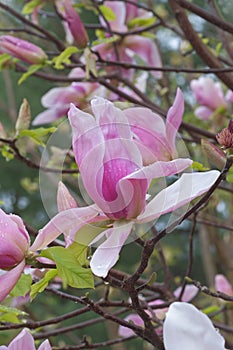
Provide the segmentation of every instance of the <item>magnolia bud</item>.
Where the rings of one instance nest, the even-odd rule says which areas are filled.
[[[15,127],[17,135],[21,130],[26,130],[29,128],[31,120],[31,112],[30,107],[27,100],[24,97],[22,104],[21,104],[18,116]]]
[[[39,47],[29,42],[19,38],[9,35],[2,35],[4,36],[0,36],[0,52],[7,53],[27,63],[32,64],[38,64],[42,63],[46,60],[47,56],[43,50]]]
[[[222,131],[216,135],[216,138],[219,144],[225,149],[233,148],[233,120],[230,120],[227,128],[222,129]]]

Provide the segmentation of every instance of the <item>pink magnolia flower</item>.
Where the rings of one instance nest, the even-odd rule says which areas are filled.
[[[215,277],[215,288],[216,290],[224,293],[228,295],[233,296],[233,288],[232,286],[228,280],[225,276],[221,274],[217,274]]]
[[[195,349],[202,350],[226,350],[224,343],[225,343],[224,339],[217,330],[216,330],[211,321],[207,316],[191,304],[179,302],[174,302],[170,306],[165,319],[163,330],[163,334],[165,350]]]
[[[96,93],[99,87],[99,83],[79,82],[74,82],[68,86],[62,87],[57,87],[50,90],[43,96],[41,101],[43,106],[48,109],[47,110],[38,114],[34,120],[32,125],[38,125],[52,122],[66,115],[70,107],[70,103],[74,103],[78,107],[82,109],[86,107],[87,102],[91,99],[94,92]],[[85,78],[85,72],[80,68],[74,68],[69,75],[69,77],[78,78]]]
[[[98,233],[94,239],[85,235],[88,244],[95,243],[105,238],[104,242],[99,245],[92,257],[90,264],[93,273],[104,278],[112,266],[117,262],[121,248],[127,239],[134,224],[147,223],[188,203],[208,190],[219,176],[219,172],[214,170],[206,173],[194,173],[184,174],[174,183],[161,191],[147,203],[147,192],[151,179],[164,177],[181,172],[193,162],[189,159],[178,158],[171,161],[157,161],[147,166],[143,166],[143,159],[140,151],[134,140],[134,136],[127,118],[124,112],[117,108],[110,102],[102,98],[97,97],[91,101],[93,115],[86,113],[72,105],[68,114],[73,131],[73,149],[85,189],[95,204],[85,207],[67,209],[57,214],[40,232],[32,246],[33,250],[42,249],[60,234],[69,231],[74,240],[79,240],[79,231],[86,226],[88,233],[88,226],[92,232],[95,227]],[[95,226],[96,222],[104,224],[100,225]]]
[[[2,210],[0,208],[0,269],[4,270],[0,276],[0,302],[7,296],[16,283],[24,269],[25,265],[25,258],[28,252],[29,245],[30,243],[30,239],[26,229],[21,218],[18,216],[11,214],[7,214]]]
[[[39,47],[35,45],[30,42],[24,40],[10,35],[2,35],[4,36],[0,36],[0,52],[3,53],[7,53],[29,64],[37,64],[42,63],[46,60],[47,56],[43,50]]]
[[[152,307],[158,305],[162,305],[165,301],[161,299],[156,299],[156,300],[148,303],[148,304],[149,309],[145,311],[153,318],[154,314],[158,319],[163,320],[165,317],[167,310],[168,312],[168,307],[155,309],[152,310]],[[198,288],[192,285],[186,285],[184,292],[181,299],[182,302],[186,302],[190,301],[195,297],[198,292]],[[130,314],[123,320],[133,322],[136,326],[144,327],[144,322],[142,318],[138,315],[136,314]],[[129,337],[135,334],[133,330],[129,328],[122,326],[120,326],[118,332],[119,335],[123,337]],[[179,287],[173,292],[174,296],[178,298],[180,294],[181,290],[181,287]],[[160,332],[160,328],[155,331]]]
[[[58,2],[57,3],[58,9],[64,14],[64,18],[67,24],[71,34],[74,39],[75,43],[76,44],[78,48],[82,49],[86,47],[89,40],[88,35],[82,22],[78,14],[72,5],[72,1],[68,0],[62,0]]]
[[[34,343],[34,340],[31,334],[27,329],[23,329],[11,342],[8,346],[9,347],[2,345],[1,347],[0,345],[0,350],[36,350]],[[46,340],[39,346],[38,350],[52,350],[51,346],[48,340]]]
[[[195,109],[195,115],[200,119],[209,120],[211,116],[217,109],[221,107],[225,108],[227,107],[227,103],[222,90],[220,83],[214,82],[211,78],[207,77],[200,77],[200,78],[192,80],[190,84],[191,89],[193,92],[197,101],[201,105]]]
[[[115,48],[114,49],[113,43],[104,43],[94,46],[93,50],[99,53],[102,58],[106,60],[115,61],[117,60],[115,49],[116,47],[120,62],[135,63],[135,57],[138,57],[149,65],[157,67],[162,67],[160,55],[157,47],[155,43],[152,39],[138,35],[126,35],[115,42]],[[114,32],[125,33],[128,31],[128,26],[132,17],[144,17],[148,12],[140,10],[135,6],[118,1],[111,2],[106,0],[105,6],[108,6],[115,13],[115,20],[109,21],[109,25]],[[129,70],[121,69],[125,77],[132,78],[133,74],[133,70]],[[152,73],[156,79],[162,79],[162,72],[156,71]],[[102,25],[106,27],[106,24],[101,17],[100,20]]]

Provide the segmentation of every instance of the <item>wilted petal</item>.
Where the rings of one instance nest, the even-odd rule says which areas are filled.
[[[180,89],[178,87],[175,99],[173,104],[168,111],[166,122],[166,134],[172,154],[173,158],[176,154],[175,140],[176,138],[177,132],[181,124],[184,111],[184,100],[183,95]]]
[[[163,190],[151,200],[147,206],[143,214],[139,215],[137,219],[138,223],[143,223],[151,221],[161,216],[161,215],[175,210],[190,202],[195,198],[199,196],[208,191],[215,182],[219,176],[220,172],[216,170],[200,173],[190,173],[184,174],[173,184],[169,186]]]
[[[79,229],[91,220],[95,221],[94,219],[98,216],[99,212],[95,205],[87,207],[74,208],[63,211],[59,213],[54,217],[51,220],[44,228],[40,230],[33,244],[30,249],[33,251],[39,250],[45,247],[50,243],[56,239],[61,233],[67,232],[72,229],[72,230],[77,232]]]
[[[162,67],[162,64],[159,52],[157,47],[154,41],[151,39],[144,37],[136,35],[132,36],[127,36],[125,40],[124,41],[124,46],[131,50],[136,54],[144,61],[148,64],[147,65],[159,68]],[[158,79],[162,79],[162,75],[161,71],[152,71],[153,76]]]
[[[170,307],[165,319],[163,332],[165,348],[167,350],[178,350],[182,349],[195,350],[227,350],[224,346],[225,340],[216,330],[208,317],[192,305],[184,302],[175,302]]]
[[[100,277],[106,277],[110,269],[114,266],[117,261],[119,257],[119,253],[123,245],[127,239],[130,233],[132,228],[133,222],[124,223],[120,223],[115,222],[113,228],[106,231],[106,235],[108,235],[107,239],[98,247],[94,253],[90,263],[90,266],[94,274]]]
[[[24,269],[25,265],[25,261],[24,260],[21,262],[15,267],[11,270],[6,272],[2,275],[0,277],[0,302],[5,299],[10,292],[14,287],[21,275]]]

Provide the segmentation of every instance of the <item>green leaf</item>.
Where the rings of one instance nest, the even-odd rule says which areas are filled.
[[[2,155],[6,160],[6,161],[10,161],[10,160],[14,159],[14,155],[11,149],[8,145],[4,145],[0,150]]]
[[[18,85],[19,85],[23,82],[30,76],[40,69],[41,68],[43,67],[43,64],[34,64],[29,67],[28,71],[23,74],[22,75],[20,79],[18,81]]]
[[[54,63],[54,67],[59,70],[64,68],[64,64],[69,64],[71,63],[70,59],[71,55],[79,51],[77,47],[73,46],[69,46],[71,47],[66,48],[63,52],[56,57],[53,58],[52,62]]]
[[[4,67],[4,64],[12,58],[9,54],[5,53],[4,53],[0,55],[0,69],[1,71]]]
[[[105,5],[99,5],[99,8],[103,15],[107,21],[114,21],[116,19],[116,15],[111,8]]]
[[[93,275],[90,268],[83,268],[80,264],[78,260],[78,256],[82,255],[82,251],[75,255],[73,246],[72,249],[60,247],[51,247],[41,252],[40,256],[46,257],[56,262],[57,270],[58,275],[59,275],[63,282],[63,286],[65,289],[68,285],[75,288],[94,288],[94,280]]]
[[[156,21],[156,17],[151,17],[147,18],[137,17],[138,18],[133,18],[129,23],[128,25],[130,29],[136,26],[139,27],[147,27],[153,25]]]
[[[31,300],[33,300],[36,296],[39,293],[43,292],[46,287],[47,287],[49,282],[56,276],[57,276],[57,271],[56,269],[52,269],[48,271],[42,279],[31,286],[31,290],[30,295]]]
[[[205,171],[209,170],[209,168],[204,166],[204,165],[198,162],[194,161],[192,164],[192,168],[195,170],[201,171]]]
[[[27,14],[31,14],[36,7],[42,3],[44,2],[41,0],[32,0],[30,1],[26,4],[24,6],[22,10],[22,14],[27,15]]]
[[[219,306],[213,305],[214,306],[210,306],[203,309],[201,311],[207,315],[213,313],[217,313],[215,312],[219,311]]]
[[[87,262],[87,253],[88,247],[85,245],[74,242],[67,248],[74,256],[77,260],[80,265],[82,266],[86,264]]]
[[[23,296],[25,296],[30,290],[31,285],[32,281],[32,279],[31,275],[27,274],[22,274],[20,278],[17,283],[13,289],[10,294],[12,297]]]
[[[0,313],[9,313],[13,314],[17,316],[23,316],[27,315],[27,313],[23,311],[16,308],[10,307],[0,304]]]
[[[30,137],[36,143],[40,145],[44,146],[44,137],[45,137],[50,134],[55,132],[58,129],[55,127],[51,127],[47,128],[41,127],[36,129],[30,130],[21,130],[17,136],[17,138],[24,137]]]
[[[104,44],[102,43],[106,44],[115,42],[119,40],[119,36],[115,35],[112,35],[114,36],[108,38],[104,37],[106,38],[101,38],[96,40],[92,42],[92,45],[95,46],[100,44]]]

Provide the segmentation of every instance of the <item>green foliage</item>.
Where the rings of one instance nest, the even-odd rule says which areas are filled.
[[[26,79],[32,75],[37,71],[43,67],[43,64],[35,64],[31,65],[27,71],[27,72],[24,73],[18,81],[18,83],[19,85],[23,83]]]
[[[55,277],[57,276],[57,270],[55,269],[50,269],[41,280],[35,283],[31,286],[31,290],[30,295],[31,300],[33,300],[37,295],[39,293],[43,292],[48,285],[51,280]]]
[[[4,67],[5,63],[11,59],[11,56],[9,54],[5,53],[4,53],[0,55],[0,69],[1,71]]]
[[[58,129],[55,127],[51,127],[47,128],[41,127],[36,129],[30,130],[21,130],[17,136],[17,138],[24,137],[28,137],[32,139],[36,144],[40,145],[45,146],[44,142],[44,138],[50,134],[55,132]]]
[[[22,14],[23,14],[27,15],[32,13],[35,8],[44,2],[43,0],[32,0],[30,1],[26,4],[24,6],[22,10]]]
[[[27,313],[18,309],[11,307],[5,306],[0,304],[0,322],[5,322],[18,323],[20,322],[19,317],[20,316],[24,316],[24,318],[27,314]]]
[[[12,151],[11,152],[11,148],[7,145],[3,145],[5,146],[2,146],[0,150],[2,155],[5,159],[6,161],[10,161],[10,160],[14,159],[14,155]]]
[[[99,8],[106,20],[110,21],[114,21],[116,19],[116,15],[115,14],[111,8],[105,5],[99,5]]]
[[[52,260],[56,263],[57,268],[57,272],[59,276],[62,280],[64,288],[68,285],[75,288],[94,288],[94,279],[91,270],[88,268],[81,267],[80,260],[83,261],[84,253],[83,246],[77,249],[77,245],[75,246],[71,246],[71,248],[55,247],[49,248],[41,252],[41,256],[45,257]]]
[[[20,278],[17,283],[13,289],[10,294],[12,297],[23,296],[25,296],[30,290],[31,285],[32,281],[32,278],[30,274],[22,274]]]
[[[74,46],[69,46],[71,47],[66,48],[62,53],[57,56],[53,58],[52,62],[54,63],[54,68],[58,70],[59,70],[63,69],[65,64],[69,64],[71,63],[70,58],[73,54],[78,52],[79,50],[78,48]]]
[[[195,161],[192,163],[192,169],[199,171],[205,171],[209,170],[209,168],[204,166],[202,163]]]
[[[133,18],[129,23],[128,25],[130,29],[134,27],[145,27],[153,25],[156,21],[156,17],[152,17],[148,18],[136,17],[138,18]]]

